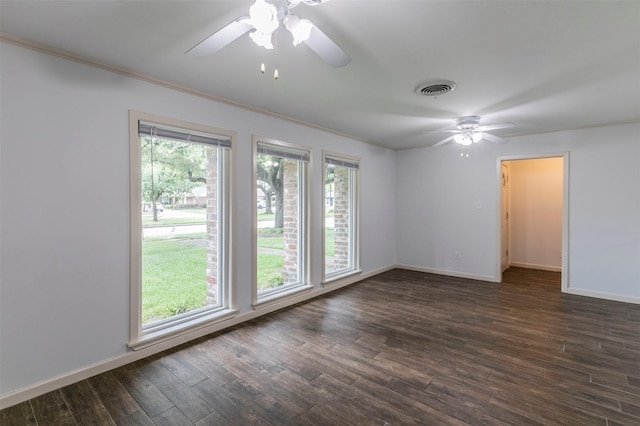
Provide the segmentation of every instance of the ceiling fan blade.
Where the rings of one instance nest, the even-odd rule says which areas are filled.
[[[238,18],[226,26],[211,35],[185,52],[185,54],[189,54],[195,56],[199,56],[212,55],[244,34],[250,31],[254,27],[249,22],[249,17],[244,16]]]
[[[508,140],[488,133],[483,133],[483,139],[485,139],[493,143],[504,144],[508,142]]]
[[[337,68],[345,66],[351,62],[351,57],[348,55],[334,42],[323,32],[314,25],[308,39],[304,41],[312,50],[326,62],[333,67]]]
[[[482,126],[479,127],[478,130],[483,131],[488,131],[500,129],[516,127],[514,123],[499,123],[501,124],[497,124]]]
[[[453,140],[454,138],[454,136],[453,135],[448,137],[433,145],[431,145],[432,148],[440,146],[445,144]]]
[[[448,129],[446,130],[435,130],[432,132],[445,133],[460,133],[460,130],[452,129]]]

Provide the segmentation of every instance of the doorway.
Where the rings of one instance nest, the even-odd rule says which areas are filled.
[[[506,161],[501,161],[501,201],[500,205],[501,223],[501,239],[500,237],[501,245],[501,272],[504,272],[510,265],[509,248],[510,250],[510,237],[509,232],[510,228],[509,217],[509,197],[510,193],[509,186],[510,178],[509,174],[510,168],[510,163]]]
[[[517,266],[526,268],[561,272],[561,290],[565,293],[568,289],[568,230],[569,152],[534,155],[524,155],[498,158],[498,207],[497,239],[498,245],[496,271],[498,281],[502,283],[502,273],[510,266]]]

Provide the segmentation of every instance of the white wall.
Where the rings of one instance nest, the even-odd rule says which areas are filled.
[[[498,158],[503,156],[570,151],[569,292],[640,301],[640,167],[640,124],[634,124],[516,138],[506,145],[481,144],[472,148],[470,159],[460,159],[453,145],[394,152],[339,136],[7,44],[0,48],[0,106],[2,111],[0,137],[0,396],[122,356],[128,350],[129,252],[128,109],[132,109],[238,131],[238,163],[233,175],[237,182],[237,280],[240,312],[251,311],[250,269],[246,267],[251,257],[251,134],[312,146],[314,159],[320,158],[322,148],[362,157],[362,213],[361,220],[362,270],[369,274],[397,263],[416,268],[495,281],[498,239]],[[320,213],[322,206],[321,167],[312,165],[313,283],[320,282]],[[459,260],[454,259],[454,251],[462,253]]]
[[[568,292],[640,303],[640,166],[640,124],[632,124],[518,137],[503,145],[483,143],[471,147],[470,158],[460,158],[456,147],[450,144],[437,148],[424,148],[397,152],[397,200],[399,207],[397,215],[397,263],[418,269],[497,281],[499,223],[498,158],[508,156],[570,152],[569,179],[569,247],[567,255],[569,264]],[[461,260],[454,259],[454,250],[461,251]]]
[[[512,265],[537,269],[556,270],[561,271],[562,231],[562,225],[563,157],[509,161],[510,175],[510,208],[509,212],[510,226],[510,261]]]
[[[237,182],[237,218],[236,241],[238,301],[241,314],[251,311],[250,262],[253,199],[251,181],[251,138],[253,134],[313,147],[312,159],[312,282],[320,290],[322,182],[322,168],[318,164],[323,149],[361,157],[362,170],[361,267],[365,274],[395,265],[395,228],[395,152],[350,139],[84,65],[4,43],[1,50],[1,200],[0,335],[0,394],[5,395],[124,355],[129,337],[129,168],[128,113],[130,109],[237,131],[238,164],[232,175]]]

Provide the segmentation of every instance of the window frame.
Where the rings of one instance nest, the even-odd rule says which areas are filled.
[[[235,214],[235,194],[232,173],[236,163],[235,145],[236,133],[232,131],[166,117],[130,110],[129,115],[130,175],[130,328],[129,348],[138,350],[158,343],[177,338],[195,330],[229,319],[238,314],[234,274],[235,268],[235,258],[231,255],[234,245]],[[139,122],[156,124],[160,127],[178,128],[190,132],[224,136],[230,139],[231,147],[224,153],[222,175],[222,195],[218,201],[219,214],[221,214],[220,231],[221,242],[219,256],[223,258],[218,264],[220,280],[220,305],[210,309],[202,308],[145,326],[142,325],[142,216],[140,207],[141,193],[141,156],[140,149]]]
[[[252,139],[252,188],[252,251],[252,305],[255,310],[298,295],[303,292],[309,291],[314,288],[310,281],[311,274],[310,213],[310,179],[312,167],[312,149],[309,147],[254,135]],[[300,198],[299,203],[301,224],[299,231],[301,245],[298,249],[301,259],[299,263],[301,282],[292,284],[271,290],[262,295],[258,293],[257,272],[257,218],[257,211],[256,204],[258,187],[257,186],[258,172],[257,174],[258,150],[258,144],[272,145],[275,149],[301,151],[307,152],[309,157],[308,161],[302,163],[303,167],[300,178]]]
[[[360,176],[362,167],[360,157],[350,155],[331,151],[323,150],[322,153],[322,219],[321,223],[322,227],[321,236],[321,282],[323,286],[335,283],[345,278],[361,273],[360,256],[360,206],[361,180]],[[349,237],[352,245],[351,261],[352,267],[347,269],[343,269],[327,274],[326,267],[326,191],[326,181],[325,181],[327,161],[327,157],[340,161],[341,160],[347,163],[357,163],[358,167],[351,170],[356,170],[350,186],[350,201],[352,205],[351,226],[352,232]]]

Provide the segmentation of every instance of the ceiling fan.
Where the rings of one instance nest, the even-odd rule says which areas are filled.
[[[351,62],[351,57],[347,54],[323,32],[309,20],[300,18],[290,11],[302,2],[308,5],[317,5],[328,0],[255,0],[254,4],[249,8],[249,16],[241,16],[202,41],[184,53],[201,56],[213,54],[243,35],[247,33],[256,44],[267,49],[273,49],[273,36],[281,23],[293,37],[293,44],[305,43],[309,47],[328,64],[336,68],[344,66]]]
[[[490,125],[480,126],[481,117],[477,116],[465,116],[456,119],[456,129],[448,130],[442,130],[442,132],[449,132],[454,134],[431,146],[434,147],[440,146],[450,142],[454,142],[463,146],[467,146],[485,139],[490,142],[497,143],[507,143],[506,139],[497,136],[486,132],[486,131],[515,127],[514,123],[506,123]]]

